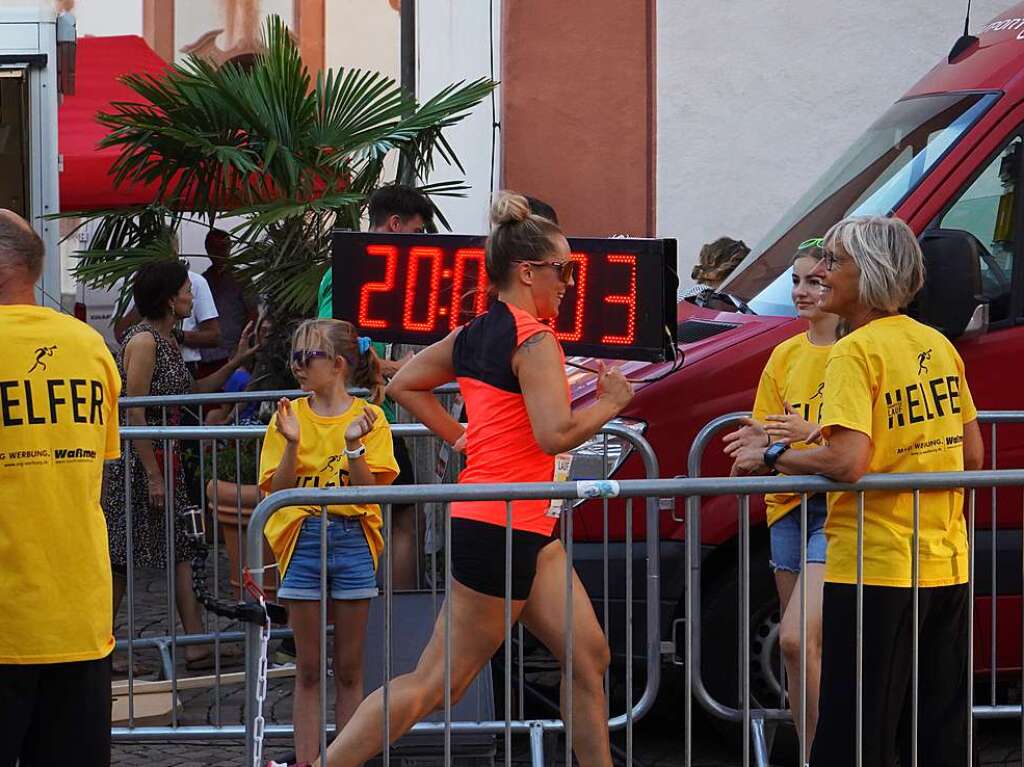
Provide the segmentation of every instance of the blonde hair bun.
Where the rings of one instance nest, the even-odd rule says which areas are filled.
[[[531,211],[526,197],[517,193],[509,191],[503,191],[498,194],[491,207],[491,223],[497,227],[524,222],[530,217]]]

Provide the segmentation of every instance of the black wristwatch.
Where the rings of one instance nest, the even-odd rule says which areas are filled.
[[[789,443],[777,442],[772,444],[765,450],[763,458],[765,464],[770,470],[775,471],[775,465],[780,456],[787,451],[790,447]]]

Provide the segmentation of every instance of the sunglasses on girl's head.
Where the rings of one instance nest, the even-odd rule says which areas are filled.
[[[577,266],[577,261],[573,260],[561,261],[537,261],[521,259],[517,259],[519,262],[538,267],[550,267],[557,270],[559,279],[564,283],[574,280]]]
[[[805,240],[798,245],[797,250],[801,250],[814,247],[823,248],[824,238],[820,237],[816,237]]]
[[[333,356],[324,351],[318,350],[299,350],[292,353],[291,358],[292,364],[301,367],[306,367],[315,359],[329,359]]]

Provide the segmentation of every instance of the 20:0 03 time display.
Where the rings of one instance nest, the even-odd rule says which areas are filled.
[[[481,238],[456,235],[395,235],[337,232],[334,245],[334,316],[353,319],[359,328],[378,340],[430,344],[487,309],[489,297]],[[577,262],[575,285],[568,288],[554,327],[568,354],[591,354],[609,357],[663,359],[666,325],[674,321],[674,301],[668,314],[665,300],[675,292],[675,271],[667,268],[664,240],[594,239],[574,238],[570,240],[572,259]],[[666,275],[672,285],[668,292]]]

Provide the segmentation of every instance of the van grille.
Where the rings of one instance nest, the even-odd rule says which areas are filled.
[[[678,342],[682,344],[694,343],[738,327],[737,324],[696,320],[687,320],[678,324]]]

